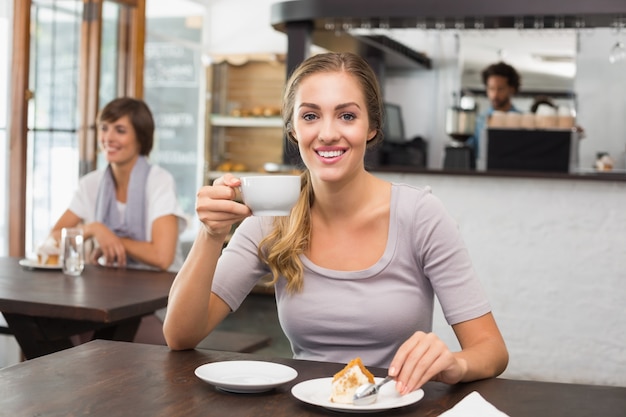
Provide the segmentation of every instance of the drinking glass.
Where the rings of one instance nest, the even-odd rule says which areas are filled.
[[[84,268],[84,240],[82,228],[63,228],[61,232],[61,262],[63,273],[73,276],[80,276]]]

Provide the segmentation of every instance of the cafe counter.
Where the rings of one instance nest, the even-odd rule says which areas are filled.
[[[622,182],[626,182],[626,170],[599,171],[591,169],[584,169],[572,170],[572,172],[549,172],[525,170],[481,170],[427,169],[420,167],[392,165],[373,167],[370,171],[376,174],[397,174],[401,176],[413,174],[423,176],[458,176],[466,178],[476,177],[479,178],[501,178],[563,180],[575,180],[594,181],[611,182],[615,181]]]

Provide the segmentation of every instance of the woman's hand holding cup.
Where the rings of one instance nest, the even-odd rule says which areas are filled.
[[[202,187],[197,194],[196,205],[196,211],[199,219],[210,236],[222,239],[226,237],[232,228],[232,225],[244,219],[252,214],[249,208],[238,201],[239,194],[238,190],[242,180],[228,173],[223,176],[215,180],[212,185]]]

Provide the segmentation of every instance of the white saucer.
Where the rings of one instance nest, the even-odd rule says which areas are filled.
[[[424,394],[422,389],[417,390],[403,396],[400,396],[395,389],[395,383],[389,383],[382,386],[379,392],[378,397],[375,403],[368,405],[356,406],[352,404],[343,404],[330,402],[332,377],[327,378],[321,378],[304,381],[294,386],[291,391],[293,396],[306,403],[323,407],[329,410],[352,413],[371,413],[406,406],[417,402],[423,398]],[[375,378],[376,382],[380,382],[383,378]]]
[[[256,393],[268,391],[279,385],[290,381],[297,377],[297,371],[289,366],[270,362],[258,361],[225,361],[202,365],[195,370],[195,375],[206,382],[211,384],[224,391],[239,393]]]
[[[54,265],[48,265],[38,264],[37,260],[25,258],[19,261],[19,265],[20,265],[27,268],[34,269],[57,270],[61,270],[62,268],[60,264]]]

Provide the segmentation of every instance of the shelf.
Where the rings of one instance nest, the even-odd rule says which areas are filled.
[[[226,116],[213,114],[211,117],[211,123],[213,126],[224,127],[262,127],[283,128],[283,120],[279,117],[240,117]]]

